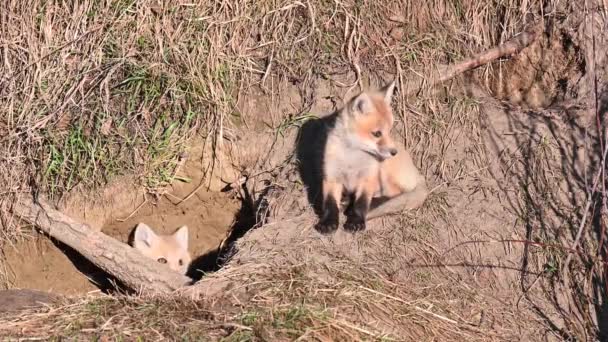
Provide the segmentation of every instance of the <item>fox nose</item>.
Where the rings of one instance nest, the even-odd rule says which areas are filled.
[[[391,148],[390,150],[390,154],[393,156],[395,156],[398,152],[396,148]]]

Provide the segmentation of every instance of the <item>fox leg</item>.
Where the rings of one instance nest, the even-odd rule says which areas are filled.
[[[324,234],[331,233],[338,229],[340,210],[339,208],[342,194],[342,184],[332,181],[323,180],[323,199],[321,213],[321,217],[319,221],[315,226],[316,230]]]
[[[347,219],[344,225],[345,230],[353,232],[364,230],[366,227],[366,221],[374,191],[375,182],[371,181],[367,181],[357,190],[348,210],[346,212]]]
[[[372,207],[367,217],[369,219],[371,219],[386,215],[398,213],[406,209],[415,209],[421,206],[424,202],[429,194],[425,179],[420,175],[417,180],[417,183],[414,189],[409,191],[405,191],[388,198],[380,199],[376,203],[372,203]]]

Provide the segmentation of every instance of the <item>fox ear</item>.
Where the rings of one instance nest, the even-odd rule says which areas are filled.
[[[139,223],[135,229],[133,242],[135,248],[146,246],[144,247],[150,247],[157,241],[158,237],[154,231],[150,227],[143,223]]]
[[[352,114],[356,116],[359,115],[363,115],[369,113],[373,111],[373,105],[370,98],[368,94],[362,93],[357,96],[351,100],[350,110]]]
[[[391,105],[393,93],[396,86],[396,80],[393,80],[388,84],[384,86],[381,90],[381,92],[383,95],[385,102],[389,105]]]
[[[184,225],[175,231],[173,234],[174,239],[179,243],[182,248],[187,250],[188,248],[188,227]]]

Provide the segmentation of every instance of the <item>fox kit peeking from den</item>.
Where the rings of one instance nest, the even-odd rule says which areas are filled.
[[[345,212],[346,218],[344,229],[352,232],[366,229],[366,220],[383,215],[421,206],[428,194],[425,179],[414,165],[409,152],[394,142],[390,135],[394,120],[391,105],[391,100],[395,86],[394,81],[380,90],[363,92],[356,96],[337,112],[335,122],[328,133],[323,159],[323,172],[321,217],[315,228],[322,233],[333,233],[338,227],[343,194],[348,196],[349,204]]]
[[[188,251],[188,229],[185,225],[177,229],[172,235],[157,235],[150,227],[143,223],[139,223],[135,229],[132,241],[132,246],[140,251],[142,254],[155,260],[160,264],[164,264],[181,274],[186,274],[191,261],[191,257]]]

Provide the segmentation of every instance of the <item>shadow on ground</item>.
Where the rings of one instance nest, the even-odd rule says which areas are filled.
[[[485,146],[500,157],[498,172],[491,172],[509,208],[521,218],[525,227],[525,239],[547,245],[554,244],[569,247],[574,240],[584,216],[587,194],[591,192],[593,180],[601,165],[602,149],[596,132],[591,132],[567,109],[548,109],[533,111],[525,111],[508,107],[500,109],[494,107],[481,117],[481,124],[485,131]],[[549,326],[566,340],[577,339],[572,334],[572,329],[567,329],[548,314],[528,292],[534,286],[540,286],[553,304],[556,311],[568,327],[584,327],[589,333],[594,329],[589,314],[594,311],[598,319],[598,327],[601,341],[608,338],[608,308],[606,304],[598,305],[589,304],[589,298],[597,297],[597,303],[606,303],[606,283],[601,270],[597,270],[596,254],[592,252],[574,256],[570,265],[569,298],[565,301],[559,298],[558,292],[564,293],[561,271],[566,255],[564,250],[544,248],[542,253],[538,253],[538,248],[525,243],[523,257],[520,287],[524,297]],[[581,251],[589,250],[595,243],[585,246],[586,242],[605,241],[605,228],[600,224],[601,194],[597,191],[593,194],[588,219],[592,229],[581,240]],[[542,281],[536,282],[537,277],[526,276],[530,267],[540,262],[543,266]],[[608,111],[608,96],[605,88],[600,103],[598,117],[603,119]],[[593,274],[592,281],[593,291],[589,291],[580,277],[585,274]],[[600,242],[602,259],[607,255],[608,247]]]

